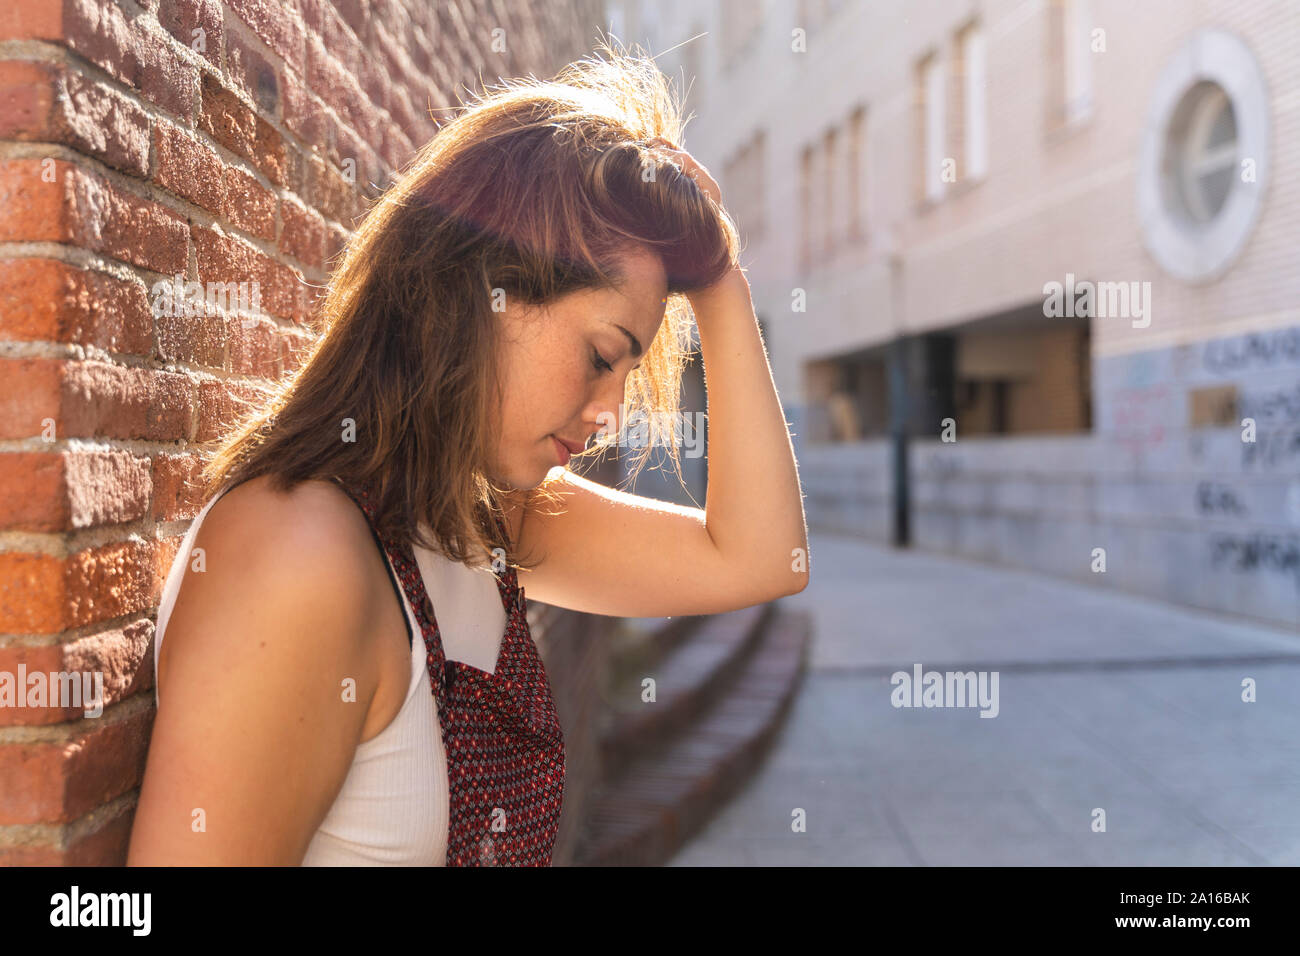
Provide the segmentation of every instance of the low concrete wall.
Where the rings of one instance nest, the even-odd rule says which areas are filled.
[[[891,484],[892,455],[888,438],[853,443],[796,445],[801,483],[805,496],[805,513],[810,529],[852,534],[887,543],[891,538],[892,489]]]

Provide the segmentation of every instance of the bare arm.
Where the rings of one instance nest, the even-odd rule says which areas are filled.
[[[540,563],[520,579],[530,597],[545,603],[611,616],[661,616],[726,612],[800,591],[807,585],[809,564],[806,523],[792,444],[773,380],[744,272],[735,268],[710,288],[689,296],[698,325],[708,396],[708,491],[705,509],[688,508],[610,489],[567,472],[550,487],[558,491],[562,504],[516,505],[509,517],[517,533],[520,550]],[[687,168],[715,201],[721,201],[716,183],[688,154],[680,153]]]
[[[359,582],[364,579],[355,552],[340,546],[340,519],[302,521],[301,509],[236,498],[237,488],[211,510],[194,542],[205,550],[206,571],[188,569],[166,631],[167,670],[159,675],[159,705],[128,854],[128,865],[299,865],[314,831],[329,809],[350,767],[375,685],[373,667],[362,652],[366,610]],[[342,682],[347,676],[356,679],[356,702],[344,701]]]

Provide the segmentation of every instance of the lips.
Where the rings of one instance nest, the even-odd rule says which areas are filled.
[[[560,467],[566,465],[572,456],[572,453],[567,446],[554,436],[551,436],[557,459],[557,463]]]
[[[584,450],[585,445],[567,441],[557,436],[551,436],[572,455],[580,454]]]

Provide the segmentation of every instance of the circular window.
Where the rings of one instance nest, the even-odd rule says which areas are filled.
[[[1235,114],[1230,100],[1221,87],[1211,81],[1194,85],[1175,110],[1166,138],[1162,179],[1167,191],[1165,202],[1195,225],[1211,222],[1222,210],[1237,173],[1238,144]]]
[[[1249,49],[1235,36],[1213,28],[1195,33],[1168,65],[1156,85],[1138,173],[1138,199],[1144,239],[1152,255],[1169,272],[1188,281],[1208,281],[1221,275],[1243,248],[1260,211],[1269,162],[1269,124],[1267,92],[1261,71]]]

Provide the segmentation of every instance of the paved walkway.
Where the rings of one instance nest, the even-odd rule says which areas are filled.
[[[787,602],[814,611],[816,631],[808,673],[771,753],[750,784],[670,865],[1300,865],[1300,630],[1291,633],[1045,576],[821,534],[812,537],[814,575],[808,589]],[[999,714],[990,720],[973,708],[894,708],[890,675],[919,663],[927,670],[998,671]],[[1241,701],[1243,678],[1255,679],[1257,703]],[[1106,832],[1092,832],[1093,808],[1105,809]],[[806,833],[791,832],[796,807],[806,811]]]

